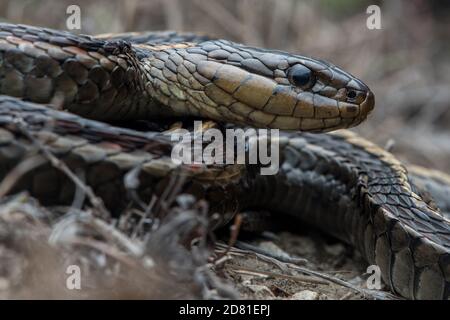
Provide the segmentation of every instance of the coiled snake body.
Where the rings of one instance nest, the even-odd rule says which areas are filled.
[[[212,212],[219,212],[224,224],[235,212],[249,208],[262,208],[296,217],[357,247],[368,262],[380,266],[384,280],[394,292],[411,299],[448,299],[450,294],[450,224],[434,207],[427,204],[416,192],[403,165],[391,154],[346,130],[328,134],[322,132],[354,126],[363,121],[374,106],[373,94],[361,81],[329,63],[297,55],[249,47],[222,40],[209,40],[193,34],[155,33],[108,35],[93,37],[22,25],[0,24],[0,95],[0,140],[0,176],[5,177],[35,146],[24,130],[74,170],[83,169],[86,182],[113,212],[119,212],[129,203],[123,181],[125,173],[139,167],[139,195],[145,200],[167,188],[171,176],[181,174],[187,178],[183,190],[209,201]],[[192,166],[172,163],[170,156],[172,144],[166,133],[133,131],[86,119],[109,121],[132,119],[155,119],[169,116],[206,118],[241,125],[289,130],[280,134],[280,171],[275,175],[260,175],[254,166],[236,165]],[[45,203],[70,203],[76,188],[64,175],[49,164],[42,164],[21,178],[13,191],[26,189]],[[56,109],[68,110],[76,115]]]

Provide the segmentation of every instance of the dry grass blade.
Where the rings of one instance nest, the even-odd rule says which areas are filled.
[[[250,273],[253,275],[260,275],[272,277],[277,278],[281,278],[290,280],[315,284],[329,285],[329,283],[330,282],[319,279],[311,277],[298,275],[290,275],[277,273],[268,271],[264,271],[255,269],[242,267],[236,268],[232,267],[231,269],[239,273]]]
[[[298,265],[306,264],[309,260],[302,258],[298,258],[287,256],[279,255],[272,253],[267,250],[262,249],[258,247],[241,241],[237,241],[235,245],[240,249],[243,249],[248,251],[252,251],[261,255],[263,255],[277,260],[281,262],[288,263],[290,263]]]
[[[321,278],[342,286],[349,288],[359,293],[365,297],[369,297],[370,298],[379,300],[379,299],[383,300],[387,299],[392,300],[400,299],[399,298],[389,293],[375,290],[364,289],[356,286],[344,280],[338,278],[334,276],[323,273],[306,268],[291,264],[287,264],[288,267],[301,272],[307,274]]]
[[[21,162],[8,173],[5,178],[1,181],[0,188],[0,198],[2,198],[10,192],[10,191],[23,175],[48,161],[40,155],[36,155],[31,157],[30,157]]]
[[[39,141],[30,133],[22,119],[16,119],[15,122],[19,129],[39,150],[50,162],[53,166],[66,174],[76,186],[85,192],[89,199],[91,203],[98,211],[102,217],[107,218],[111,215],[105,207],[102,200],[96,196],[90,187],[82,182],[76,174],[71,171],[69,167],[55,156]]]

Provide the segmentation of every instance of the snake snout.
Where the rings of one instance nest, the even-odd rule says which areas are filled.
[[[345,87],[346,96],[345,98],[346,102],[353,104],[359,105],[360,118],[364,118],[374,109],[375,101],[374,95],[367,85],[357,78],[353,78]]]
[[[360,105],[361,109],[361,113],[367,115],[373,110],[375,105],[375,100],[374,95],[370,90],[366,93],[366,97],[362,104]]]

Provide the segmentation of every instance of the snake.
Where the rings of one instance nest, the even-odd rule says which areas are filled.
[[[205,201],[218,225],[225,225],[239,212],[249,209],[265,209],[277,216],[293,217],[300,223],[312,226],[355,247],[368,262],[379,267],[383,281],[391,291],[407,299],[450,299],[450,222],[432,201],[427,201],[416,184],[426,174],[418,169],[410,176],[406,167],[391,153],[347,129],[362,123],[375,107],[374,94],[361,80],[329,62],[283,51],[258,48],[192,33],[162,32],[136,32],[90,36],[40,27],[0,23],[0,177],[7,181],[11,171],[31,157],[46,150],[75,172],[82,172],[85,182],[113,214],[119,214],[130,202],[130,187],[126,182],[132,171],[138,182],[133,185],[139,198],[148,201],[153,195],[166,196],[176,177],[183,177],[181,190]],[[258,165],[240,164],[193,165],[173,162],[170,158],[174,143],[170,138],[170,130],[138,130],[120,125],[121,121],[159,121],[166,119],[206,119],[240,128],[246,127],[279,129],[280,168],[275,175],[261,175]],[[50,161],[40,161],[24,173],[7,192],[11,193],[26,190],[45,204],[71,203],[78,189],[72,181]]]

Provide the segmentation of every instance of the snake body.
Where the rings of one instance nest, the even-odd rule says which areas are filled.
[[[154,194],[163,194],[176,174],[186,177],[182,190],[209,201],[212,212],[220,212],[219,225],[228,222],[236,212],[250,208],[261,208],[295,217],[355,246],[369,262],[379,266],[384,280],[394,292],[411,299],[448,299],[450,295],[450,222],[416,193],[404,166],[390,153],[346,130],[328,134],[322,132],[354,126],[363,121],[374,106],[373,94],[362,82],[339,68],[326,62],[278,51],[253,48],[222,40],[209,40],[193,34],[153,33],[91,36],[80,36],[60,31],[20,25],[0,24],[0,94],[0,150],[0,175],[4,177],[33,150],[34,144],[24,130],[74,170],[83,169],[86,182],[113,212],[118,212],[128,204],[123,176],[139,167],[139,197],[148,199]],[[172,163],[170,154],[173,144],[165,132],[139,132],[91,120],[155,119],[168,116],[201,117],[240,125],[286,129],[279,136],[281,164],[278,174],[263,176],[258,173],[257,166],[243,165],[192,166]],[[64,175],[49,164],[43,164],[22,176],[13,191],[26,189],[45,203],[71,203],[76,188]]]

